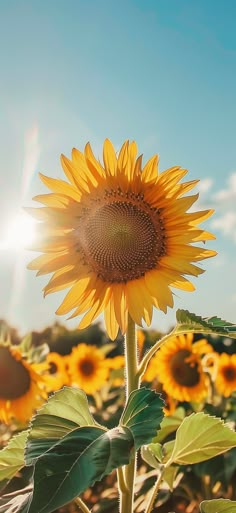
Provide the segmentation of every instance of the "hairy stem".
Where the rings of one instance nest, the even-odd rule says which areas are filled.
[[[157,341],[145,355],[142,360],[138,368],[137,372],[139,379],[143,375],[149,362],[152,357],[156,352],[169,338],[173,336],[174,331],[172,331],[172,332],[168,334],[161,339]]]
[[[163,466],[163,468],[160,472],[157,479],[152,491],[145,513],[151,513],[151,512],[153,508],[156,496],[160,486],[165,469],[165,466]]]
[[[127,331],[125,338],[125,361],[126,383],[126,403],[128,400],[129,396],[132,391],[139,388],[140,379],[137,372],[138,368],[137,343],[136,334],[136,330],[134,322],[129,315]],[[126,490],[120,490],[120,513],[133,513],[134,493],[134,487],[136,472],[136,457],[134,457],[129,464],[124,467],[124,481],[126,486]]]

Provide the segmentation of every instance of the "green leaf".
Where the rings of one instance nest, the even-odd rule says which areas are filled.
[[[128,428],[122,427],[115,428],[106,432],[101,428],[94,426],[78,428],[67,434],[36,460],[34,478],[34,489],[32,494],[28,501],[28,513],[50,513],[72,500],[114,469],[129,463],[131,452],[134,446],[134,440],[131,432]]]
[[[177,431],[172,452],[170,456],[170,462],[183,465],[197,463],[209,459],[214,456],[224,453],[229,449],[236,446],[236,433],[229,428],[220,418],[212,417],[207,414],[201,412],[199,413],[194,413],[184,419]],[[168,450],[167,444],[164,444],[163,451]]]
[[[148,463],[152,468],[159,468],[163,458],[162,446],[158,443],[154,443],[156,444],[151,444],[142,446],[141,451],[141,455],[144,461]]]
[[[176,431],[179,426],[183,420],[185,416],[185,412],[184,408],[180,407],[175,410],[175,411],[173,415],[169,416],[165,416],[162,421],[160,426],[160,430],[158,431],[157,436],[153,438],[153,443],[162,442],[167,436]]]
[[[33,418],[30,432],[28,436],[26,454],[26,462],[29,466],[39,457],[67,434],[79,427],[97,425],[89,410],[86,394],[82,390],[75,388],[66,387],[53,394]]]
[[[127,426],[131,431],[134,438],[136,450],[142,445],[149,443],[156,434],[164,415],[163,411],[164,403],[160,395],[152,390],[143,387],[142,389],[136,390],[131,393],[120,421],[120,425]]]
[[[177,477],[177,475],[179,468],[178,466],[171,465],[165,469],[165,471],[163,475],[163,480],[166,482],[170,489],[172,492],[177,485],[175,482]],[[179,474],[177,482],[179,483],[179,482],[183,476],[183,474]]]
[[[176,313],[177,325],[172,333],[185,332],[190,332],[210,334],[217,334],[220,336],[230,337],[236,339],[236,325],[221,319],[216,316],[211,317],[207,318],[203,318],[192,313],[187,310],[182,310],[178,309]]]
[[[24,452],[26,441],[28,431],[23,431],[18,434],[12,437],[8,444],[5,448],[0,451],[0,478],[1,484],[0,489],[3,489],[8,482],[23,468],[25,464],[24,457]]]
[[[227,499],[215,499],[211,500],[207,500],[202,502],[201,501],[200,508],[201,513],[236,513],[236,501],[232,501]]]

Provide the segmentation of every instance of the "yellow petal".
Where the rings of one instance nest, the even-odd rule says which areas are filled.
[[[94,281],[94,276],[90,275],[80,279],[75,283],[65,297],[59,308],[57,309],[56,313],[59,315],[63,315],[67,313],[74,308],[79,304],[81,298],[83,298],[87,288],[89,289],[91,285]]]
[[[144,167],[142,173],[142,181],[147,182],[156,180],[158,176],[158,163],[159,159],[158,155],[154,155],[151,159],[150,158]]]
[[[52,178],[46,176],[41,173],[39,173],[39,175],[43,183],[50,189],[54,192],[57,193],[61,194],[66,195],[72,198],[76,201],[79,201],[81,197],[80,191],[76,188],[69,184],[63,180],[60,180]]]
[[[106,171],[109,175],[114,176],[116,175],[117,165],[117,160],[114,148],[112,144],[109,139],[104,140],[103,155],[103,159]]]

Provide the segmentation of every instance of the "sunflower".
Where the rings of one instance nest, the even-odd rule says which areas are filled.
[[[158,380],[162,385],[164,391],[173,398],[182,401],[193,401],[200,402],[207,394],[209,381],[207,376],[203,371],[200,357],[209,352],[213,351],[212,347],[204,338],[193,344],[193,333],[171,337],[159,350],[152,359],[143,378],[148,381],[151,381],[158,376]]]
[[[216,384],[217,391],[225,397],[229,397],[233,392],[236,392],[236,354],[229,355],[225,353],[219,354],[218,362],[218,366],[215,384]]]
[[[80,343],[78,346],[73,348],[71,354],[67,358],[67,365],[68,373],[70,376],[72,385],[76,385],[85,391],[86,393],[91,394],[100,389],[106,382],[109,376],[109,368],[106,364],[104,354],[94,345],[88,345],[84,343]]]
[[[51,352],[47,355],[46,359],[49,369],[47,374],[45,377],[46,386],[48,391],[52,391],[57,390],[61,388],[65,385],[69,385],[70,381],[67,371],[67,363],[64,357],[59,354],[55,352]]]
[[[45,370],[45,364],[34,364],[26,361],[17,347],[14,347],[9,344],[0,343],[0,420],[8,424],[14,418],[21,422],[25,422],[30,419],[35,409],[46,399],[47,395],[44,388],[45,382],[41,371]]]
[[[170,287],[193,292],[194,286],[184,275],[197,276],[204,272],[195,262],[214,256],[217,252],[190,244],[216,238],[211,234],[198,228],[198,224],[210,217],[214,210],[187,212],[199,195],[182,196],[194,187],[198,181],[178,183],[188,171],[177,166],[158,174],[158,155],[154,156],[142,167],[142,156],[137,157],[137,147],[135,142],[126,141],[117,156],[111,142],[106,138],[103,151],[103,165],[95,158],[88,142],[83,153],[76,149],[72,149],[72,161],[62,155],[61,161],[64,172],[69,182],[40,175],[43,182],[53,192],[33,198],[46,206],[40,209],[28,209],[39,221],[38,238],[33,250],[44,252],[29,265],[30,269],[38,270],[38,275],[53,273],[51,279],[44,289],[45,294],[70,288],[57,312],[60,316],[74,310],[72,317],[84,314],[79,326],[81,329],[87,327],[100,313],[104,312],[106,328],[111,339],[116,338],[119,328],[126,333],[128,313],[136,324],[142,325],[142,319],[150,326],[154,306],[166,312],[168,306],[173,308],[173,294]]]
[[[119,387],[124,386],[124,381],[125,383],[124,377],[124,373],[125,359],[123,355],[119,355],[111,358],[106,358],[105,364],[108,366],[110,372],[110,376],[109,377],[114,387]]]

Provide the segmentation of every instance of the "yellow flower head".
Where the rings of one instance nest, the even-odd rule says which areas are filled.
[[[155,377],[161,383],[164,391],[173,398],[182,401],[193,401],[200,402],[207,394],[209,381],[207,376],[203,371],[201,360],[201,356],[212,351],[212,347],[204,338],[193,344],[193,334],[189,333],[185,335],[174,336],[167,341],[154,356],[149,365],[143,379],[151,382]]]
[[[80,343],[78,346],[73,348],[71,355],[67,357],[67,369],[70,376],[72,385],[76,385],[88,394],[92,394],[103,386],[108,379],[109,373],[109,368],[106,364],[104,354],[96,346]]]
[[[229,397],[233,392],[236,392],[236,354],[231,355],[225,354],[227,353],[222,353],[218,359],[218,366],[216,380],[215,384],[216,384],[217,391],[225,397]]]
[[[0,343],[0,418],[3,422],[8,423],[14,418],[21,422],[25,422],[30,419],[34,411],[47,397],[44,387],[44,378],[41,371],[45,370],[45,364],[33,364],[26,361],[17,347],[14,347],[9,344]]]
[[[74,310],[72,317],[85,314],[78,327],[85,328],[103,311],[109,338],[115,339],[120,326],[122,333],[126,333],[128,314],[140,326],[143,320],[150,326],[154,306],[164,311],[173,306],[173,294],[170,287],[193,292],[194,286],[185,276],[197,276],[203,272],[195,263],[213,256],[216,252],[190,244],[215,238],[211,233],[199,229],[198,224],[208,218],[214,211],[187,212],[199,195],[182,197],[195,186],[197,181],[178,183],[188,171],[174,166],[159,175],[158,168],[158,158],[156,154],[142,167],[142,156],[137,157],[137,143],[125,141],[117,156],[111,141],[105,140],[103,152],[103,165],[94,156],[88,143],[83,153],[76,149],[72,149],[72,161],[62,155],[61,162],[68,181],[54,179],[41,175],[42,182],[53,192],[34,198],[45,205],[42,209],[28,209],[40,220],[38,241],[34,246],[34,250],[44,252],[29,265],[29,269],[37,269],[39,275],[54,273],[44,290],[46,294],[68,288],[70,289],[57,311],[60,316]]]
[[[69,377],[67,371],[66,365],[66,361],[65,357],[64,357],[59,354],[55,352],[49,352],[46,358],[46,361],[48,365],[48,372],[45,376],[45,380],[46,386],[48,391],[55,391],[61,389],[65,385],[69,385],[70,383]]]

